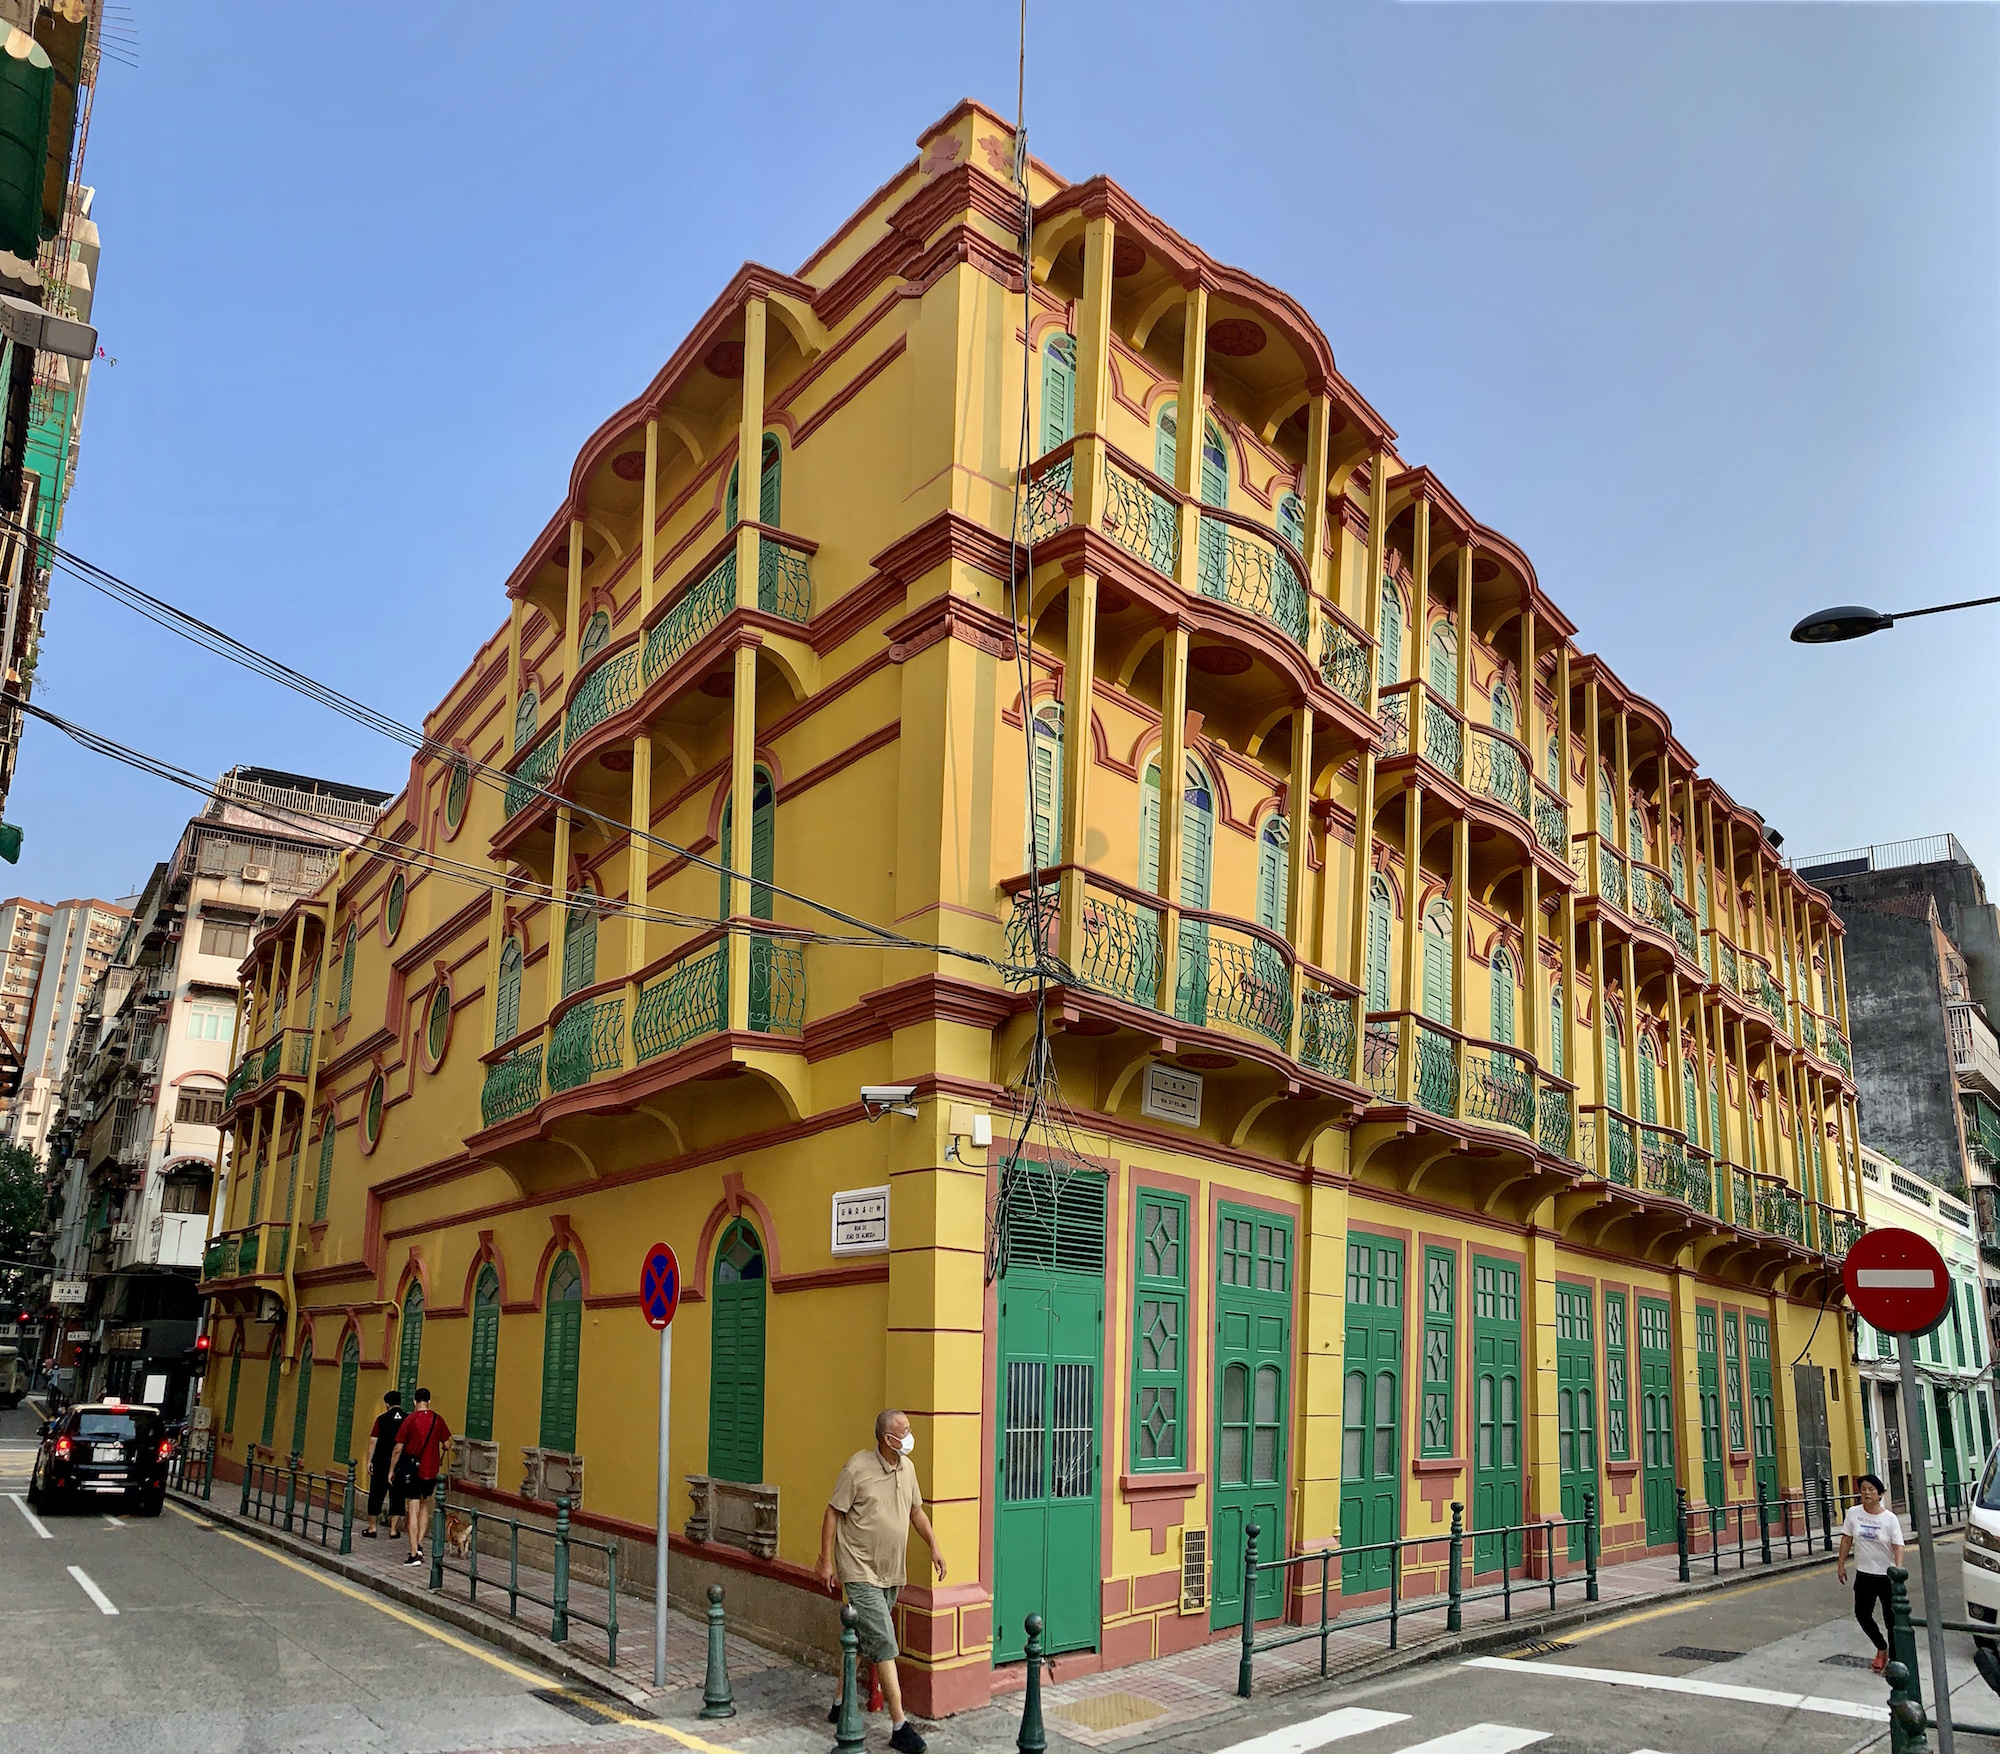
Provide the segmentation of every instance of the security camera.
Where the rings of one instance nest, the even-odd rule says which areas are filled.
[[[860,1095],[861,1103],[867,1116],[871,1121],[881,1118],[884,1114],[893,1113],[909,1118],[917,1118],[918,1112],[913,1103],[915,1088],[912,1084],[892,1086],[863,1086]]]

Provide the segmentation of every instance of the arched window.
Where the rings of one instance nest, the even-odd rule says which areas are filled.
[[[1513,1046],[1515,1036],[1516,972],[1510,956],[1505,947],[1497,947],[1490,958],[1490,982],[1491,1040]]]
[[[1618,1013],[1607,1005],[1604,1018],[1606,1075],[1605,1103],[1614,1110],[1623,1111],[1622,1035]]]
[[[769,770],[761,766],[755,768],[750,871],[750,918],[769,920],[773,918],[773,898],[770,886],[774,879],[774,793]],[[733,798],[725,800],[719,843],[720,863],[730,864],[733,841]],[[721,878],[721,914],[727,918],[731,906],[729,877]]]
[[[1366,966],[1367,1004],[1371,1012],[1387,1011],[1390,1005],[1390,955],[1392,898],[1387,880],[1378,873],[1371,882],[1368,916]]]
[[[494,1268],[489,1263],[481,1268],[474,1291],[464,1435],[469,1439],[488,1441],[492,1440],[494,1401],[500,1316],[499,1282]]]
[[[781,445],[777,434],[767,432],[762,439],[759,508],[758,522],[777,528],[781,521]],[[725,526],[732,529],[739,520],[739,470],[733,465],[728,482],[725,501]]]
[[[1392,580],[1386,577],[1382,580],[1380,622],[1380,643],[1381,685],[1386,686],[1402,679],[1401,649],[1402,607],[1400,593]]]
[[[313,1342],[309,1333],[304,1340],[296,1374],[295,1408],[291,1447],[291,1454],[302,1456],[305,1452],[308,1425],[313,1363]]]
[[[1669,872],[1674,893],[1685,902],[1688,898],[1687,879],[1687,864],[1683,847],[1678,841],[1671,846]]]
[[[274,1443],[278,1402],[282,1378],[282,1351],[279,1332],[274,1329],[267,1373],[267,1381],[260,1441],[265,1449],[271,1449]]]
[[[765,1258],[760,1239],[750,1224],[739,1217],[730,1224],[718,1242],[712,1281],[711,1376],[708,1472],[720,1478],[745,1482],[761,1482],[766,1314]]]
[[[1431,904],[1423,923],[1424,959],[1423,1014],[1433,1022],[1451,1026],[1454,1006],[1454,939],[1453,908],[1441,898]]]
[[[494,1045],[499,1046],[518,1034],[523,964],[523,955],[519,939],[511,936],[504,941],[499,960],[499,975],[496,991]]]
[[[513,748],[517,751],[525,747],[534,739],[538,726],[538,695],[534,688],[524,690],[518,702],[514,726]]]
[[[350,1333],[342,1346],[338,1399],[332,1454],[335,1466],[341,1466],[353,1459],[353,1419],[357,1394],[360,1351],[357,1338]]]
[[[577,1405],[581,1326],[583,1309],[580,1268],[573,1255],[565,1250],[552,1265],[547,1286],[539,1446],[563,1454],[576,1453]]]
[[[1038,869],[1058,863],[1062,855],[1062,707],[1052,701],[1036,711],[1030,722],[1032,737],[1029,856],[1032,867]]]
[[[578,657],[579,670],[597,656],[607,646],[611,632],[611,623],[609,615],[605,610],[599,609],[590,617],[582,637]]]
[[[1708,1080],[1707,1099],[1709,1134],[1708,1145],[1718,1158],[1724,1156],[1721,1128],[1718,1089],[1712,1074]]]
[[[596,978],[597,930],[596,891],[587,878],[570,896],[564,926],[562,973],[562,996],[566,997],[594,983]]]
[[[1206,909],[1209,903],[1214,807],[1212,784],[1201,763],[1192,756],[1186,757],[1182,817],[1182,861],[1180,905]],[[1142,791],[1141,856],[1140,888],[1157,893],[1159,882],[1160,804],[1160,767],[1156,756],[1147,770]]]
[[[393,944],[396,939],[405,914],[407,898],[407,884],[403,872],[398,870],[392,879],[385,904],[384,919],[384,932],[386,941]],[[282,996],[277,1011],[282,1015],[283,1005]]]
[[[1642,1032],[1638,1036],[1638,1095],[1641,1123],[1649,1126],[1658,1125],[1658,1071],[1655,1053],[1650,1036]]]
[[[1201,459],[1200,497],[1204,505],[1226,509],[1228,503],[1228,455],[1221,436],[1214,422],[1205,422],[1203,447]]]
[[[421,1283],[413,1280],[406,1293],[402,1308],[398,1360],[398,1385],[405,1411],[412,1407],[416,1389],[419,1385],[425,1306]]]
[[[1700,1106],[1698,1081],[1692,1057],[1683,1056],[1683,1117],[1690,1143],[1700,1144]],[[1706,1142],[1711,1151],[1715,1147],[1712,1135]]]
[[[1552,986],[1550,1009],[1550,1059],[1555,1075],[1559,1078],[1566,1077],[1563,1022],[1563,990],[1559,981]]]
[[[1490,692],[1490,717],[1493,728],[1512,736],[1516,728],[1516,716],[1512,694],[1504,684],[1496,681]]]
[[[1598,765],[1598,833],[1605,842],[1615,845],[1617,837],[1617,818],[1613,780],[1607,763],[1600,761]]]
[[[1699,925],[1704,931],[1708,929],[1711,919],[1711,908],[1710,885],[1705,861],[1697,857],[1695,869],[1695,894],[1694,899]]]
[[[1429,685],[1432,691],[1454,707],[1459,704],[1458,675],[1458,634],[1449,620],[1441,619],[1432,628],[1429,650]]]
[[[1259,865],[1256,898],[1256,921],[1267,929],[1283,935],[1287,930],[1289,822],[1281,813],[1273,812],[1265,819],[1259,838]]]
[[[1278,534],[1302,552],[1305,544],[1305,526],[1303,502],[1297,493],[1288,491],[1281,496],[1277,504],[1276,518]]]
[[[1155,472],[1171,485],[1176,479],[1177,447],[1177,417],[1175,403],[1169,402],[1163,404],[1157,413],[1155,427]]]
[[[239,1331],[236,1348],[232,1355],[224,1415],[224,1433],[233,1433],[239,1391],[243,1349],[243,1340]]]
[[[1646,819],[1638,805],[1634,803],[1628,809],[1628,848],[1633,856],[1650,861],[1651,850]]]
[[[1043,452],[1051,451],[1074,437],[1074,412],[1076,377],[1076,346],[1073,336],[1058,334],[1051,337],[1044,350],[1044,367],[1042,385],[1043,430]]]
[[[1547,742],[1546,755],[1546,781],[1551,788],[1560,791],[1562,784],[1562,768],[1560,744],[1557,735],[1551,734]]]
[[[342,955],[337,1017],[342,1019],[351,1013],[353,981],[358,940],[358,925],[350,921]]]
[[[316,1170],[313,1209],[313,1223],[320,1223],[326,1220],[329,1205],[332,1162],[337,1131],[336,1111],[330,1108],[323,1114],[320,1146]]]

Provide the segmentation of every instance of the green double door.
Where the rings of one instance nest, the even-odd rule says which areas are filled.
[[[1259,1528],[1259,1556],[1268,1559],[1287,1553],[1286,1428],[1293,1236],[1289,1218],[1224,1204],[1218,1211],[1215,1257],[1216,1355],[1211,1624],[1217,1628],[1242,1624],[1244,1530],[1253,1523]],[[1253,1613],[1256,1619],[1274,1618],[1284,1607],[1284,1574],[1274,1570],[1260,1573]]]
[[[1343,1551],[1342,1588],[1345,1595],[1387,1590],[1392,1572],[1392,1550],[1354,1552],[1356,1548],[1397,1539],[1399,1532],[1400,1378],[1402,1366],[1404,1301],[1404,1254],[1402,1241],[1351,1231],[1347,1247],[1342,1419],[1342,1468],[1339,1539]]]
[[[1498,1569],[1508,1555],[1506,1530],[1522,1524],[1520,1268],[1513,1264],[1477,1255],[1473,1256],[1473,1399],[1475,1436],[1473,1478],[1474,1573]]]
[[[1557,1318],[1557,1409],[1560,1509],[1568,1527],[1568,1557],[1576,1561],[1585,1558],[1583,1520],[1588,1512],[1598,1514],[1598,1501],[1585,1502],[1598,1488],[1595,1354],[1592,1297],[1590,1289],[1557,1284],[1555,1295]]]
[[[1752,1315],[1745,1318],[1745,1337],[1752,1455],[1755,1478],[1767,1503],[1775,1502],[1778,1490],[1775,1418],[1769,1319]]]
[[[1637,1301],[1638,1331],[1638,1387],[1640,1402],[1643,1487],[1648,1545],[1661,1545],[1677,1539],[1676,1455],[1670,1309],[1666,1302],[1641,1296]]]
[[[1024,1656],[1024,1620],[1031,1612],[1045,1619],[1044,1649],[1050,1653],[1096,1648],[1099,1633],[1100,1581],[1101,1366],[1103,1350],[1104,1184],[1101,1178],[1072,1174],[1056,1185],[1038,1166],[1023,1164],[1006,1202],[1009,1260],[998,1286],[999,1324],[994,1603],[994,1661]]]
[[[1717,1322],[1715,1309],[1703,1307],[1696,1310],[1697,1342],[1697,1381],[1703,1452],[1703,1485],[1705,1506],[1714,1507],[1726,1503],[1721,1392],[1717,1350]]]

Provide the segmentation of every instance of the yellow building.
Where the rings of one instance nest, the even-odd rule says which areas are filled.
[[[1243,1526],[1287,1550],[1443,1534],[1455,1499],[1480,1531],[1598,1510],[1607,1563],[1673,1545],[1675,1492],[1715,1505],[1860,1471],[1845,1324],[1819,1318],[1861,1207],[1838,919],[1542,591],[1528,558],[1405,458],[1297,302],[1206,255],[1104,178],[1069,184],[1036,163],[1026,294],[1011,127],[967,103],[794,276],[747,265],[651,383],[582,447],[558,510],[507,582],[509,617],[425,723],[431,741],[367,847],[259,938],[246,968],[229,1194],[205,1268],[225,1477],[257,1443],[322,1468],[354,1454],[383,1388],[424,1380],[460,1432],[463,1487],[503,1502],[578,1490],[585,1524],[650,1540],[655,1343],[636,1306],[642,1252],[665,1238],[684,1263],[673,1416],[680,1581],[729,1580],[733,1615],[771,1635],[826,1646],[835,1622],[809,1583],[824,1495],[880,1405],[905,1407],[951,1577],[903,1598],[913,1705],[933,1714],[983,1700],[1038,1609],[1056,1647],[1116,1665],[1203,1640],[1240,1621]],[[1344,1565],[1349,1600],[1387,1589],[1382,1554]],[[1433,1588],[1437,1554],[1411,1551],[1406,1586]]]

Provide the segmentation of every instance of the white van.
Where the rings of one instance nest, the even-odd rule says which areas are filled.
[[[2000,1622],[2000,1448],[1996,1448],[1985,1463],[1969,1504],[1963,1544],[1963,1587],[1970,1618],[1989,1623]]]

